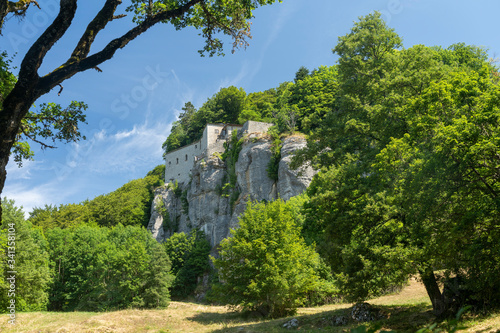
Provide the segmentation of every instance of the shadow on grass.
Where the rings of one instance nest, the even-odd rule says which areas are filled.
[[[217,333],[228,332],[289,332],[290,330],[282,326],[293,318],[298,320],[300,332],[349,332],[351,328],[355,328],[362,325],[370,327],[381,323],[384,330],[392,330],[400,332],[413,332],[432,323],[435,318],[432,314],[431,307],[428,303],[423,303],[419,304],[390,306],[377,305],[376,307],[387,317],[376,322],[362,323],[349,320],[348,324],[344,326],[332,326],[332,318],[339,316],[348,316],[351,308],[347,306],[344,308],[333,310],[328,310],[312,314],[301,314],[289,317],[277,319],[249,318],[238,312],[226,313],[200,313],[186,319],[197,322],[203,325],[214,324],[214,323],[221,324],[224,328],[212,331]]]
[[[241,313],[236,311],[234,312],[219,313],[215,312],[201,312],[191,317],[185,318],[203,325],[210,325],[216,323],[236,324],[241,323],[252,322],[256,321],[255,318],[247,318]]]

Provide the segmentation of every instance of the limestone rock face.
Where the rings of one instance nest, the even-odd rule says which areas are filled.
[[[306,141],[303,137],[293,136],[285,139],[282,146],[281,153],[281,159],[279,163],[277,187],[278,195],[285,201],[291,198],[304,192],[311,182],[313,177],[317,172],[310,165],[305,165],[296,170],[292,170],[289,166],[293,156],[293,152],[306,146]]]
[[[291,137],[284,140],[282,147],[282,158],[279,164],[278,180],[274,181],[268,177],[267,168],[272,156],[271,140],[260,137],[249,137],[244,142],[235,166],[236,185],[228,190],[229,174],[226,163],[222,161],[216,156],[212,156],[206,160],[197,161],[191,171],[190,176],[190,181],[179,184],[177,190],[167,185],[157,190],[153,201],[151,218],[148,227],[155,239],[160,242],[164,241],[174,232],[187,232],[194,228],[198,228],[204,231],[211,243],[212,247],[216,247],[223,239],[229,236],[230,229],[238,228],[238,218],[244,211],[248,201],[275,200],[280,197],[286,200],[303,192],[309,185],[316,171],[307,165],[300,170],[290,170],[289,165],[293,152],[298,149],[305,147],[306,143],[305,139],[300,137]]]

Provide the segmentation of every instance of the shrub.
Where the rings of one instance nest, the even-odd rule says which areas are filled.
[[[166,252],[172,261],[172,273],[176,276],[172,286],[172,296],[183,298],[188,296],[193,293],[197,285],[198,280],[204,273],[210,271],[209,258],[210,244],[206,238],[205,234],[201,231],[197,230],[193,230],[188,235],[183,232],[174,234],[163,243]]]
[[[114,310],[133,307],[138,308],[157,308],[166,307],[169,302],[169,287],[172,281],[170,273],[170,261],[162,246],[154,240],[146,229],[138,227],[118,225],[112,228],[99,228],[87,226],[81,226],[73,230],[55,228],[47,231],[47,236],[50,246],[50,257],[54,282],[51,289],[49,309],[63,311],[85,310],[90,311],[101,311]]]
[[[245,212],[240,218],[240,229],[230,231],[232,236],[222,241],[220,248],[220,258],[213,260],[215,267],[218,271],[221,283],[214,286],[214,298],[244,310],[257,311],[266,316],[277,317],[293,314],[299,306],[306,302],[308,293],[317,289],[320,279],[316,272],[320,262],[319,256],[311,247],[307,246],[304,240],[300,235],[300,227],[294,219],[291,207],[281,200],[268,203],[249,204]]]

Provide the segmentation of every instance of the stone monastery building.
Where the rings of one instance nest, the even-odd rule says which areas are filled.
[[[189,174],[195,162],[203,158],[209,158],[215,153],[224,153],[224,148],[223,143],[231,138],[231,134],[234,130],[238,130],[238,135],[245,135],[251,133],[265,133],[274,124],[254,121],[246,121],[243,125],[229,124],[207,124],[204,129],[201,139],[191,144],[172,151],[166,154],[165,158],[166,162],[165,179],[166,182],[177,180],[180,183],[189,181]]]

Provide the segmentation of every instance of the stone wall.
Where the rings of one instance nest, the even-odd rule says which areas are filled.
[[[150,221],[148,227],[154,238],[162,242],[175,232],[188,232],[195,227],[205,232],[214,250],[223,238],[229,237],[230,229],[238,228],[238,218],[244,211],[249,201],[271,201],[280,198],[286,200],[303,192],[309,185],[316,171],[310,165],[305,165],[301,168],[301,172],[289,168],[290,160],[295,150],[303,148],[306,144],[306,140],[298,136],[293,136],[283,140],[282,149],[282,159],[279,163],[278,181],[268,178],[267,167],[272,156],[271,145],[271,139],[263,136],[259,138],[246,140],[242,143],[242,148],[235,166],[236,180],[234,191],[226,195],[221,195],[222,189],[228,181],[228,174],[227,167],[224,162],[217,158],[208,158],[203,162],[198,160],[190,171],[191,181],[181,185],[181,189],[186,191],[185,202],[166,186],[159,188],[155,194]],[[156,207],[162,200],[170,221],[166,225],[175,225],[175,228],[164,228],[164,220]],[[232,193],[237,193],[237,198],[232,203],[230,198]]]
[[[165,159],[165,163],[166,167],[165,172],[165,178],[166,182],[174,181],[176,180],[180,183],[189,181],[190,172],[196,160],[203,157],[203,155],[207,155],[207,149],[215,149],[211,146],[218,141],[217,139],[224,126],[223,124],[207,124],[204,129],[202,137],[199,141],[172,151],[166,154]]]
[[[275,124],[262,122],[252,121],[247,121],[243,126],[240,135],[255,133],[266,133],[270,127],[274,125]]]
[[[190,145],[186,146],[170,152],[166,154],[165,161],[166,165],[165,174],[165,181],[168,182],[176,180],[180,183],[188,181],[189,177],[190,171],[194,165],[195,157],[203,153],[202,144],[202,139]]]
[[[195,162],[203,158],[207,159],[211,157],[215,152],[220,153],[224,153],[224,142],[231,137],[231,133],[236,129],[240,135],[260,132],[265,133],[272,124],[252,121],[247,121],[243,126],[239,125],[231,124],[226,125],[222,124],[207,124],[204,129],[201,139],[194,143],[170,152],[166,154],[165,159],[166,170],[165,171],[165,178],[166,182],[174,181],[176,180],[180,183],[189,181],[189,176],[193,167]]]

